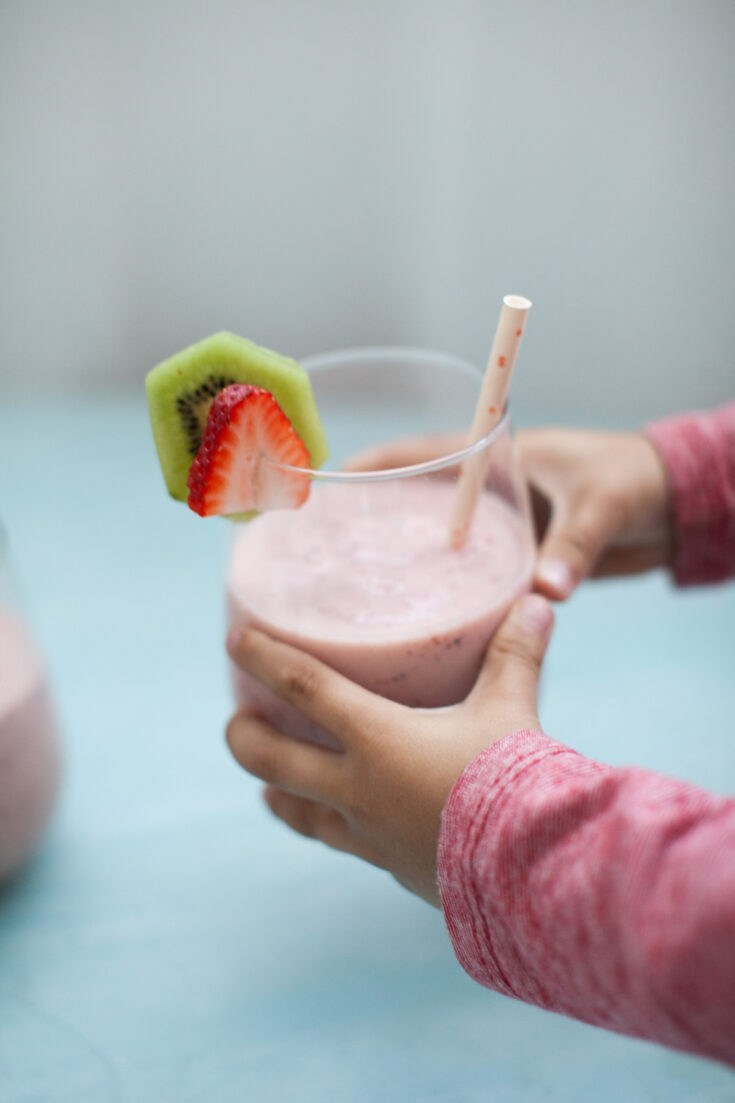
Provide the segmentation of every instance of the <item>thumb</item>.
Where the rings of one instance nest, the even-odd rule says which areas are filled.
[[[550,602],[538,594],[527,594],[516,602],[496,633],[488,649],[482,670],[470,697],[487,699],[489,695],[522,705],[532,714],[536,715],[538,678],[553,627],[554,615]]]
[[[604,508],[598,500],[587,499],[552,521],[539,549],[534,576],[535,588],[554,600],[565,600],[582,580],[591,574],[604,549],[619,526],[619,520],[613,510]]]

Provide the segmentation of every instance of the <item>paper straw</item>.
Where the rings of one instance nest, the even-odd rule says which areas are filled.
[[[518,349],[531,302],[520,295],[506,295],[504,298],[479,397],[470,434],[470,444],[480,440],[492,430],[502,416]],[[450,547],[461,549],[468,538],[477,501],[483,484],[486,471],[486,455],[481,450],[463,463],[457,483],[450,524]]]

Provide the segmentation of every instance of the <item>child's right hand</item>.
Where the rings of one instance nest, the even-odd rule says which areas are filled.
[[[538,595],[526,595],[516,602],[491,641],[474,688],[461,704],[435,709],[409,708],[364,689],[306,653],[251,627],[233,627],[227,640],[230,657],[243,670],[330,733],[344,750],[340,754],[279,732],[255,712],[241,709],[228,724],[227,738],[234,757],[245,770],[268,783],[266,798],[273,813],[296,831],[390,871],[402,885],[436,906],[440,903],[437,882],[437,852],[442,810],[459,775],[485,748],[516,731],[541,731],[537,711],[537,682],[555,617],[548,601]]]
[[[583,578],[639,573],[672,562],[672,540],[668,488],[664,466],[653,444],[641,434],[547,428],[519,432],[516,438],[522,466],[530,484],[537,520],[541,519],[542,533],[534,581],[536,589],[557,601],[567,598]]]

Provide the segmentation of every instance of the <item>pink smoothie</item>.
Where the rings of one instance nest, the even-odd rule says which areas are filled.
[[[49,816],[57,789],[59,773],[59,747],[55,722],[42,665],[26,629],[14,613],[0,607],[0,881],[16,870],[34,849]]]
[[[446,479],[422,477],[343,485],[318,483],[302,509],[263,514],[240,529],[235,539],[227,584],[229,623],[257,623],[274,635],[305,650],[372,691],[412,707],[442,707],[462,700],[474,684],[488,641],[514,599],[529,587],[534,555],[531,536],[519,515],[497,496],[486,492],[480,496],[470,539],[460,552],[448,548],[448,527],[454,484]],[[239,704],[257,708],[275,725],[291,734],[323,741],[325,734],[251,678],[235,670],[235,692]]]

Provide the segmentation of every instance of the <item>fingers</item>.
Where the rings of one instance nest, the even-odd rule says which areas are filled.
[[[345,471],[365,471],[394,469],[428,462],[454,453],[462,449],[467,443],[466,435],[454,434],[435,434],[401,439],[367,449],[349,458],[342,467]]]
[[[593,574],[596,565],[606,547],[620,527],[620,516],[613,502],[607,499],[592,499],[585,497],[579,504],[568,509],[559,506],[553,517],[539,550],[534,578],[535,588],[554,600],[565,600],[583,579]]]
[[[236,761],[250,774],[291,793],[330,802],[338,802],[346,781],[343,755],[307,742],[283,735],[260,718],[239,712],[229,722],[226,733],[227,742]]]
[[[297,796],[272,786],[267,786],[264,793],[266,802],[274,815],[293,830],[306,837],[318,840],[333,849],[352,854],[378,865],[371,850],[355,836],[346,818],[337,810],[324,804]]]
[[[254,628],[234,628],[228,636],[227,646],[230,656],[244,670],[255,676],[281,698],[289,702],[327,731],[334,735],[342,746],[348,747],[359,737],[363,742],[367,735],[380,733],[385,725],[387,710],[400,708],[357,685],[306,653],[273,638]]]
[[[343,815],[335,809],[327,805],[286,792],[272,785],[267,785],[264,792],[266,802],[273,813],[295,831],[307,837],[319,839],[338,849],[349,850],[349,827]]]
[[[553,609],[546,599],[537,594],[529,594],[517,601],[494,637],[488,650],[483,667],[469,700],[481,707],[487,707],[488,698],[521,704],[528,714],[529,722],[535,723],[537,707],[537,686],[541,666],[552,631],[554,619]]]

